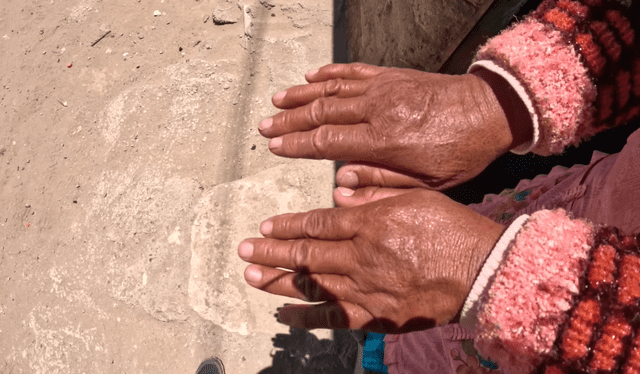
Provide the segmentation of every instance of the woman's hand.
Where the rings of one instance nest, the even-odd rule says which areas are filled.
[[[352,191],[340,187],[334,194],[339,208],[315,210],[305,213],[276,216],[262,223],[261,232],[265,238],[246,239],[238,248],[239,256],[252,264],[245,270],[245,279],[252,286],[270,293],[324,303],[316,305],[289,305],[279,311],[279,320],[288,325],[300,328],[360,329],[388,333],[406,332],[423,329],[448,322],[460,309],[481,266],[505,228],[438,193],[424,189],[397,190],[368,187],[349,195]]]
[[[494,160],[515,145],[507,119],[489,84],[474,75],[453,76],[426,73],[415,70],[377,67],[363,64],[333,64],[307,74],[306,78],[309,84],[294,87],[273,96],[273,105],[285,110],[259,124],[261,134],[271,139],[269,146],[274,154],[286,157],[356,161],[356,164],[346,166],[338,174],[338,184],[350,188],[366,186],[421,187],[442,190],[472,179]]]

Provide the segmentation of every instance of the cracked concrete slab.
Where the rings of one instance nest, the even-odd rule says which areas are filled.
[[[333,168],[332,162],[321,161],[313,168],[309,168],[308,161],[296,161],[289,164],[277,166],[250,177],[216,186],[202,196],[195,208],[196,216],[191,229],[191,265],[188,285],[190,305],[201,317],[242,338],[251,334],[250,343],[253,347],[260,347],[263,352],[270,351],[271,339],[277,334],[284,334],[289,330],[286,326],[275,323],[274,315],[276,308],[286,303],[301,302],[294,299],[266,294],[247,285],[243,279],[244,268],[248,265],[237,256],[236,248],[242,240],[248,237],[259,237],[259,223],[273,215],[311,210],[322,207],[331,207],[332,183],[327,183],[327,171]],[[221,357],[232,366],[241,358],[239,352],[229,352]],[[332,338],[328,330],[315,331],[317,337],[327,339]]]
[[[285,165],[281,165],[244,179],[216,186],[202,197],[195,208],[196,216],[191,231],[191,269],[189,279],[189,293],[190,305],[199,315],[231,332],[246,336],[249,330],[275,334],[288,330],[272,322],[276,307],[298,300],[266,294],[247,285],[243,280],[244,268],[248,265],[237,256],[235,249],[246,237],[260,237],[258,223],[274,215],[306,211],[323,207],[331,207],[332,184],[327,182],[327,170],[333,167],[331,162],[319,162],[316,168],[308,168],[308,161],[298,161]]]

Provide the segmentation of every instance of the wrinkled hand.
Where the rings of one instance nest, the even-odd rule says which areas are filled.
[[[443,190],[473,178],[498,157],[513,147],[513,140],[507,119],[489,85],[475,75],[452,76],[427,73],[408,69],[386,68],[360,64],[328,65],[306,75],[309,84],[293,87],[274,96],[272,101],[275,106],[285,110],[259,124],[261,134],[271,139],[269,146],[274,154],[286,157],[341,160],[359,162],[342,168],[337,177],[338,185],[353,188],[372,185],[402,187],[424,187]]]
[[[239,256],[252,264],[245,270],[245,280],[252,286],[270,293],[324,303],[315,305],[287,305],[279,311],[279,320],[288,325],[300,328],[360,329],[388,333],[406,332],[428,328],[449,321],[459,310],[481,266],[503,231],[504,227],[449,199],[440,193],[423,189],[397,190],[370,187],[358,190],[351,196],[342,196],[338,191],[354,192],[341,188],[334,192],[336,203],[341,207],[273,217],[263,222],[260,229],[265,238],[246,239],[238,248]]]

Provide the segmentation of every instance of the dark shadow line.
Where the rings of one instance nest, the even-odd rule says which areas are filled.
[[[305,373],[322,374],[326,373],[347,374],[352,374],[356,365],[358,344],[348,330],[340,328],[334,331],[334,340],[322,339],[321,341],[304,329],[290,328],[290,334],[278,334],[273,338],[274,348],[278,349],[273,355],[273,362],[272,366],[261,371],[260,374],[283,373]],[[337,297],[310,277],[311,273],[308,268],[304,267],[296,270],[295,286],[310,302],[323,302],[315,307],[327,307],[332,309],[331,317],[323,321],[329,321],[340,326],[350,326],[350,319],[345,310],[336,303]],[[399,333],[424,330],[435,326],[434,320],[423,318],[413,318],[401,326],[386,318],[375,318],[360,329],[364,331]],[[280,278],[272,280],[269,284],[277,282]]]
[[[300,373],[319,374],[331,373],[340,374],[353,374],[356,365],[358,345],[348,330],[333,330],[333,339],[319,339],[307,330],[303,329],[289,328],[289,334],[278,334],[272,339],[274,349],[271,366],[260,371],[259,374],[296,374]],[[333,62],[340,63],[347,62],[347,55],[346,0],[334,0],[333,23]],[[306,293],[312,293],[319,288],[301,281],[301,277],[309,279],[307,269],[298,269],[301,276],[297,276],[299,289],[309,287]],[[255,56],[250,52],[247,64],[254,64],[261,59],[258,52]],[[267,288],[276,283],[288,274],[283,275],[271,281],[262,288]],[[246,101],[252,96],[248,93],[242,106],[241,112],[247,112]],[[324,295],[327,299],[336,299],[327,291]],[[263,12],[264,16],[269,12]],[[242,86],[246,87],[245,81]]]

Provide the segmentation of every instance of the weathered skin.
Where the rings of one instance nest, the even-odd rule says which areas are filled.
[[[401,187],[423,187],[440,190],[452,187],[473,178],[498,157],[517,145],[511,132],[508,120],[490,86],[482,79],[474,75],[451,76],[428,73],[408,69],[386,68],[361,64],[335,65],[325,66],[305,76],[309,84],[293,87],[274,96],[272,103],[283,111],[264,121],[259,126],[261,134],[271,139],[269,146],[272,152],[280,156],[355,161],[340,170],[336,178],[339,185],[351,188],[371,185]]]
[[[265,238],[246,239],[239,247],[239,256],[252,264],[245,270],[245,278],[250,285],[271,293],[326,303],[313,306],[287,306],[279,311],[279,320],[298,328],[347,328],[392,333],[413,331],[448,322],[459,310],[482,264],[504,230],[502,226],[451,200],[439,192],[424,189],[404,190],[369,187],[354,191],[340,187],[333,195],[339,208],[315,210],[310,212],[277,216],[262,223],[261,232]]]

